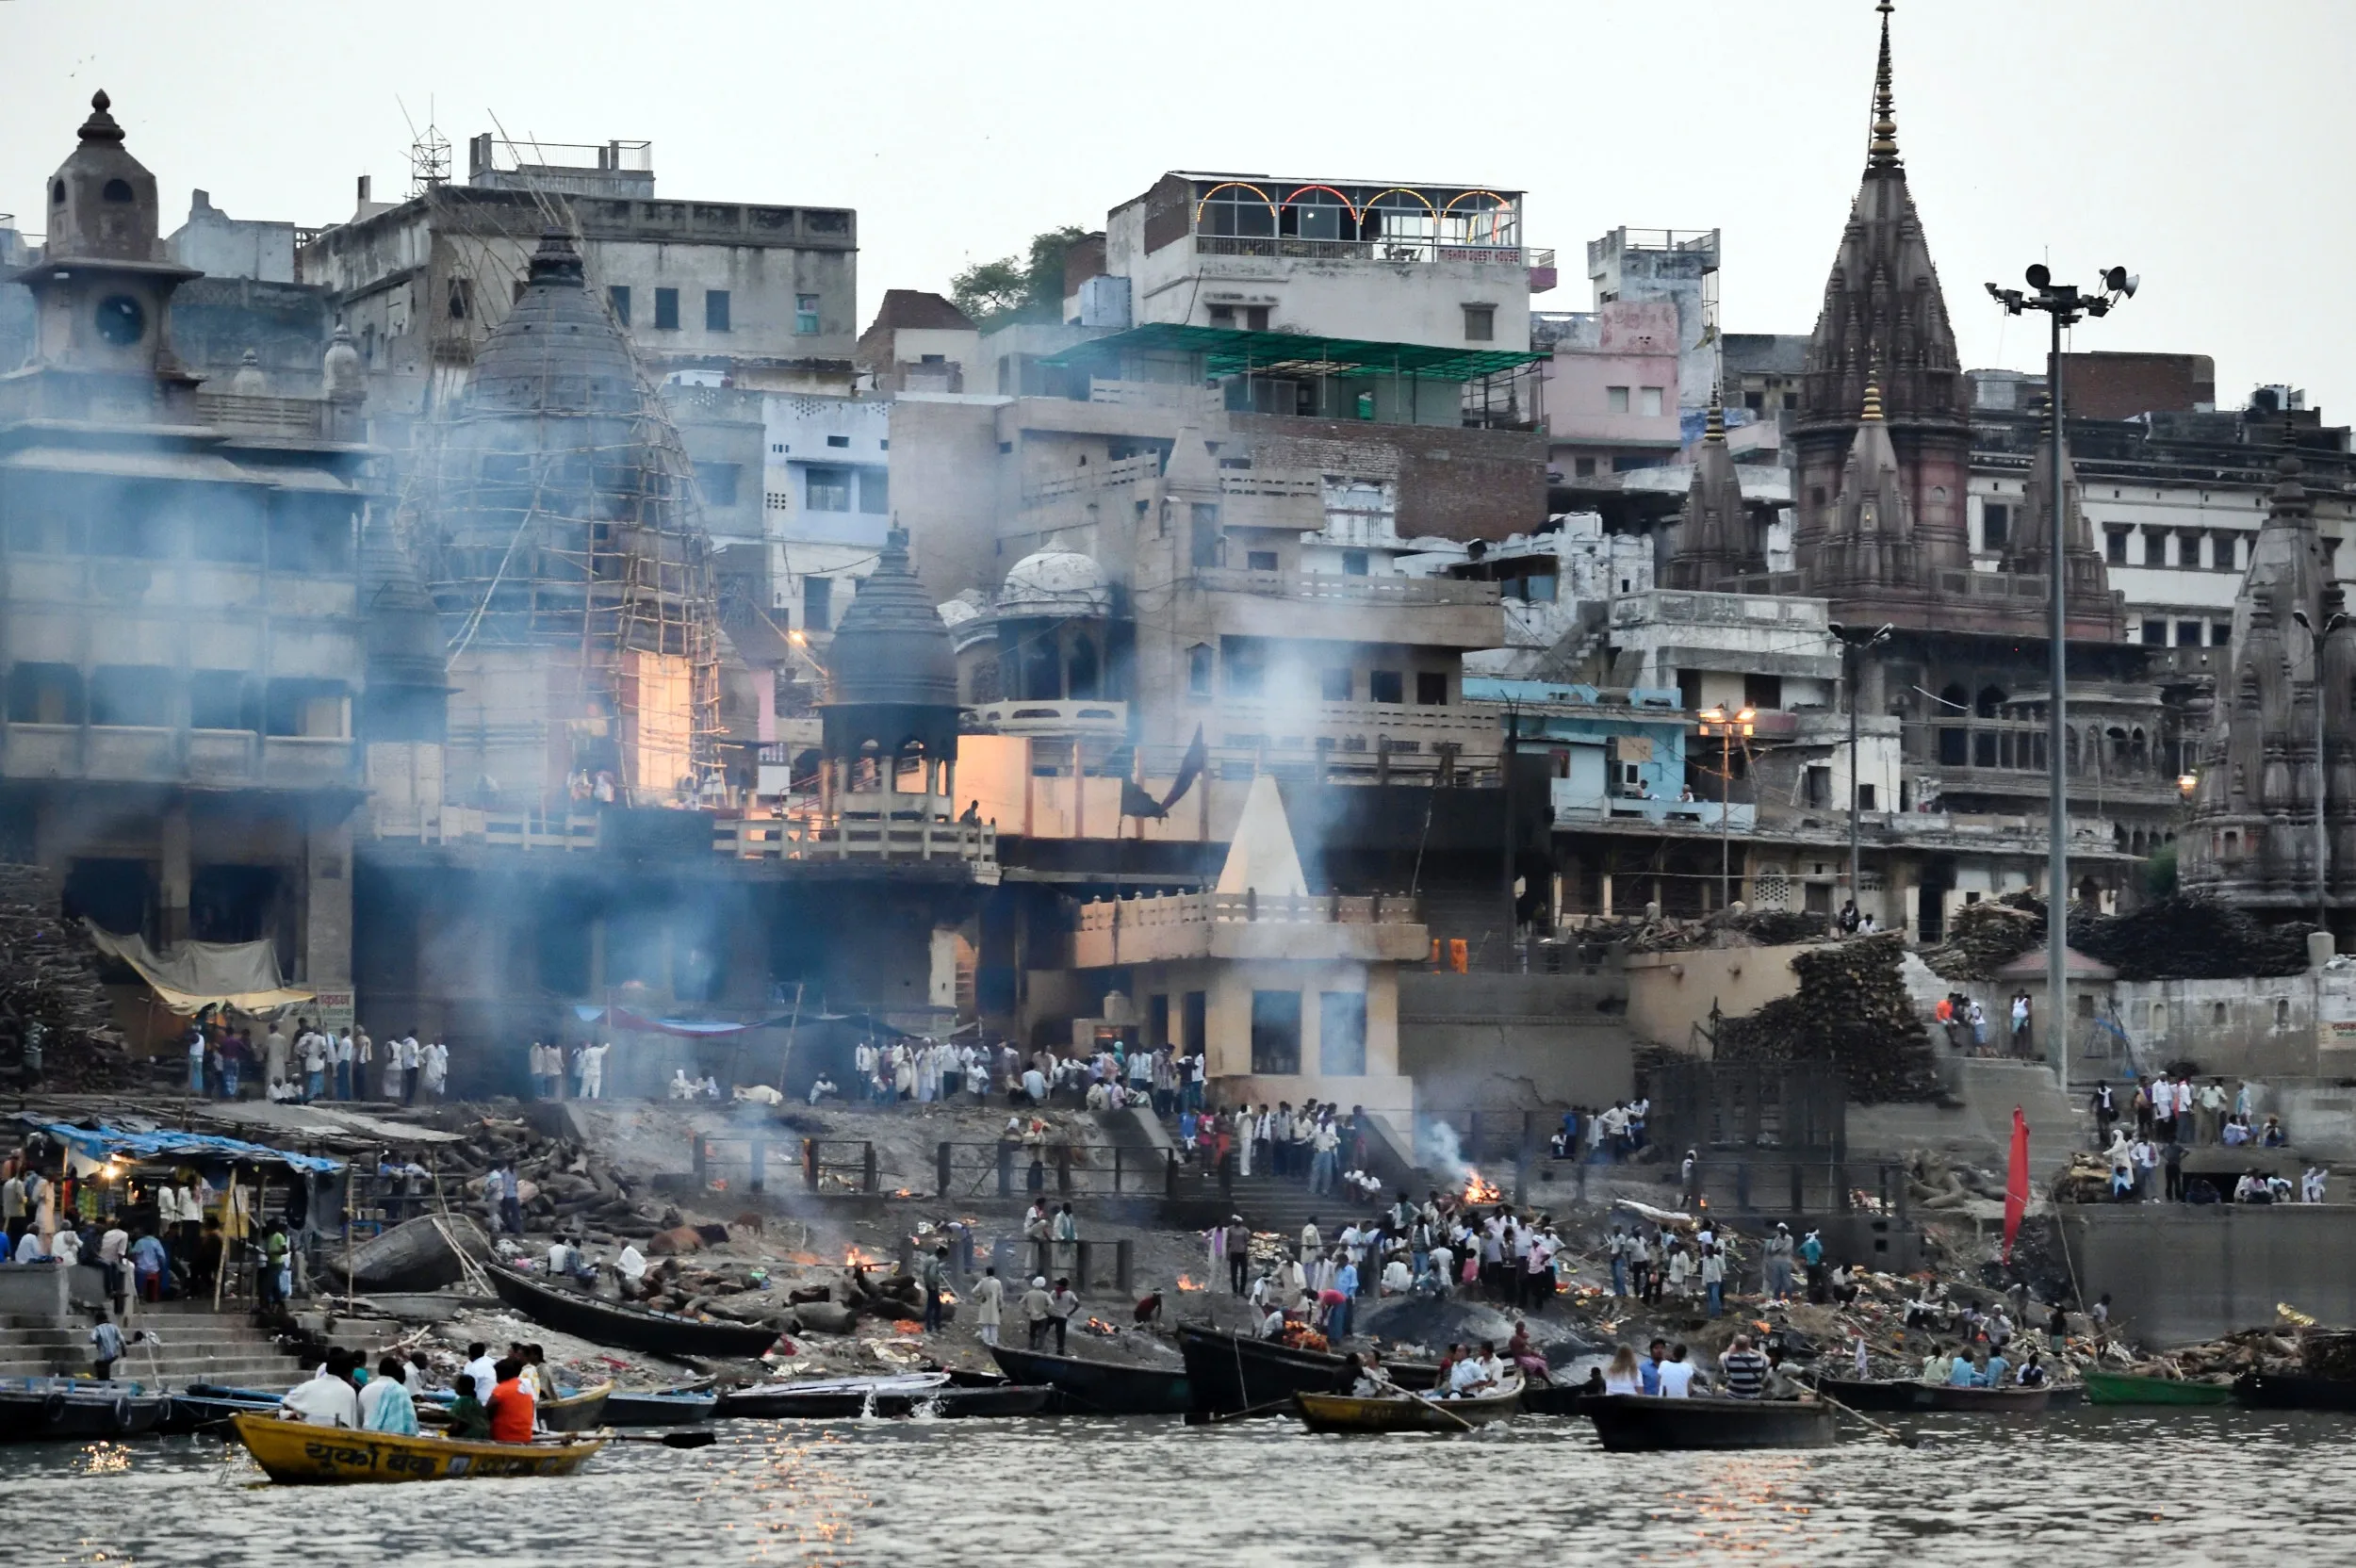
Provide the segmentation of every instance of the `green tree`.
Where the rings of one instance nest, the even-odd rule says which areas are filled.
[[[1055,322],[1061,318],[1065,255],[1071,246],[1090,232],[1081,228],[1067,226],[1035,235],[1028,244],[1027,257],[1011,255],[977,264],[954,275],[949,295],[955,304],[983,331],[1018,322]]]

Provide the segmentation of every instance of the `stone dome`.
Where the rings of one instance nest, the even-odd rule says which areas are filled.
[[[600,302],[586,289],[582,259],[569,236],[560,230],[548,230],[531,259],[525,289],[479,351],[465,397],[474,410],[633,416],[641,410],[640,392],[628,345]]]
[[[1091,558],[1081,553],[1048,547],[1020,560],[1007,573],[997,601],[1001,614],[1009,617],[1092,618],[1107,615],[1112,608],[1112,591],[1102,567]]]
[[[873,705],[957,709],[958,697],[952,635],[928,593],[909,567],[905,531],[890,531],[876,568],[860,582],[856,597],[837,627],[828,653],[828,708]]]
[[[973,620],[984,613],[984,610],[970,599],[960,596],[943,602],[938,606],[937,612],[943,625],[953,629]]]

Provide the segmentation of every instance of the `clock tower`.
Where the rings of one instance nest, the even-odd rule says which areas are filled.
[[[159,206],[155,177],[123,148],[124,133],[109,114],[109,97],[102,90],[92,98],[92,113],[79,129],[79,145],[50,179],[47,193],[47,241],[41,261],[14,274],[36,297],[38,317],[35,359],[16,379],[33,381],[11,399],[25,414],[56,418],[193,423],[188,398],[198,380],[180,364],[171,347],[168,327],[171,299],[181,284],[202,272],[169,262],[159,233]]]

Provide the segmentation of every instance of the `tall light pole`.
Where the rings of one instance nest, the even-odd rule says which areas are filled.
[[[2303,609],[2293,609],[2292,619],[2310,637],[2314,660],[2314,685],[2317,776],[2315,800],[2315,823],[2316,869],[2317,925],[2328,932],[2328,875],[2329,845],[2325,817],[2325,801],[2328,775],[2325,763],[2325,691],[2323,659],[2325,643],[2333,632],[2351,619],[2347,612],[2333,612],[2318,629]]]
[[[1730,849],[1729,814],[1732,741],[1738,732],[1746,740],[1752,735],[1756,710],[1746,707],[1730,715],[1722,705],[1703,710],[1698,716],[1701,722],[1700,734],[1706,739],[1715,730],[1722,740],[1721,799],[1722,884],[1721,910],[1731,906]]]
[[[2100,290],[2082,294],[2075,285],[2054,284],[2046,266],[2033,263],[2024,272],[2031,293],[1987,285],[1988,292],[2010,315],[2035,309],[2050,316],[2049,394],[2053,418],[2051,540],[2048,563],[2050,615],[2049,789],[2048,1052],[2059,1086],[2068,1090],[2067,909],[2069,897],[2066,742],[2067,618],[2066,507],[2062,332],[2085,317],[2102,317],[2137,290],[2138,279],[2119,266],[2104,270]]]
[[[1827,630],[1842,644],[1843,674],[1849,718],[1848,747],[1852,776],[1849,806],[1849,900],[1861,906],[1860,809],[1859,805],[1860,747],[1857,666],[1862,652],[1889,639],[1895,629],[1888,622],[1870,631],[1830,622]]]

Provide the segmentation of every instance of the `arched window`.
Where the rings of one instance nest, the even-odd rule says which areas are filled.
[[[2129,760],[2129,743],[2126,730],[2122,727],[2112,726],[2105,732],[2109,741],[2109,756],[2115,771],[2125,772]]]
[[[2005,694],[1993,684],[1981,688],[1975,703],[1977,716],[1984,718],[1995,718],[2001,716],[2001,710],[2006,699]]]
[[[1099,695],[1099,664],[1097,651],[1091,640],[1084,635],[1074,639],[1068,662],[1067,694],[1073,699],[1093,698]]]
[[[132,186],[124,179],[115,178],[106,182],[102,188],[102,199],[112,204],[129,204],[135,200]]]
[[[2147,761],[2147,733],[2138,726],[2130,732],[2130,759],[2136,769],[2141,769]]]
[[[1186,649],[1186,678],[1188,695],[1206,697],[1214,695],[1216,662],[1213,647],[1199,644]]]
[[[2074,773],[2080,768],[2081,751],[2079,732],[2075,727],[2065,727],[2068,771]]]

